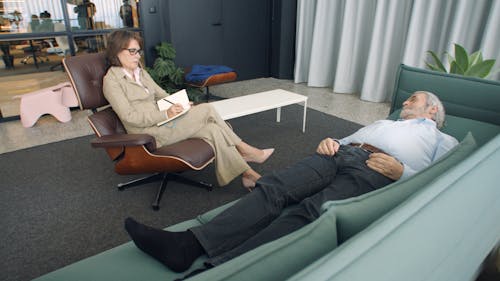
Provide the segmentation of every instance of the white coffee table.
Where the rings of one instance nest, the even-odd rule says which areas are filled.
[[[304,110],[303,113],[303,122],[302,131],[305,132],[307,101],[307,96],[300,95],[295,93],[280,89],[279,89],[253,94],[211,102],[211,103],[224,120],[226,120],[260,112],[276,108],[277,110],[277,122],[280,122],[281,112],[281,107],[298,103],[303,103]]]

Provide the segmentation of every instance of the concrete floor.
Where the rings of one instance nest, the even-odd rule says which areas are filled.
[[[281,80],[273,78],[262,78],[251,80],[241,81],[210,87],[210,93],[227,98],[280,88],[308,96],[308,107],[326,113],[361,124],[368,124],[376,120],[384,118],[389,114],[389,103],[374,103],[361,101],[356,95],[334,94],[331,88],[318,88],[308,87],[303,84],[296,84],[289,80]],[[0,123],[0,134],[1,138],[0,153],[8,152],[39,145],[86,135],[93,134],[86,120],[86,116],[90,114],[88,111],[72,110],[72,120],[66,123],[61,123],[49,115],[42,116],[32,128],[24,128],[19,120]],[[333,137],[336,132],[331,132]]]

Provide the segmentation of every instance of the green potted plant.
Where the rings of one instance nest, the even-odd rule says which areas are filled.
[[[432,70],[443,72],[475,77],[484,78],[490,74],[494,64],[496,60],[492,59],[483,60],[482,54],[479,50],[469,55],[465,49],[465,48],[458,44],[454,44],[454,48],[455,58],[450,54],[446,52],[449,64],[449,70],[446,69],[442,61],[438,57],[435,52],[431,51],[427,51],[428,54],[430,54],[434,62],[434,63],[425,62],[427,67]]]
[[[176,66],[174,61],[176,54],[175,48],[170,43],[162,42],[155,47],[158,56],[155,60],[152,68],[147,68],[148,72],[156,83],[166,91],[169,93],[173,93],[181,89],[186,88],[189,97],[191,101],[196,102],[200,101],[203,95],[202,91],[200,89],[186,86],[184,82],[184,70],[181,68]]]

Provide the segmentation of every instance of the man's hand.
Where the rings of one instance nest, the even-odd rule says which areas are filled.
[[[327,138],[323,140],[319,143],[319,144],[316,151],[319,154],[331,156],[335,155],[335,154],[338,150],[340,146],[340,144],[332,139],[331,138]]]
[[[368,160],[366,162],[367,166],[372,169],[380,173],[389,178],[394,180],[398,180],[402,176],[404,168],[403,164],[401,163],[393,157],[383,153],[371,153]]]

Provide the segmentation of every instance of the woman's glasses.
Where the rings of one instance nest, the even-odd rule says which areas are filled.
[[[140,54],[138,55],[142,56],[144,52],[142,49],[131,48],[129,49],[123,49],[125,50],[129,50],[127,51],[131,54],[129,55],[133,55]]]

